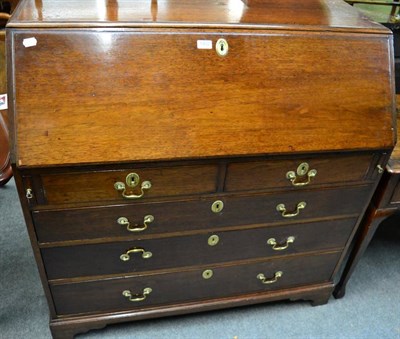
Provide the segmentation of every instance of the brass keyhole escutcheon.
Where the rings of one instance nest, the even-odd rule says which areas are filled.
[[[298,176],[302,176],[306,175],[309,170],[309,164],[305,162],[303,163],[301,163],[298,167],[296,171]]]
[[[218,200],[214,202],[211,207],[212,212],[217,213],[221,212],[222,211],[224,207],[224,203],[220,200]]]
[[[219,236],[217,235],[211,235],[208,239],[208,245],[210,246],[214,246],[218,244],[219,242]]]
[[[136,173],[129,173],[126,178],[126,182],[129,187],[135,187],[139,184],[140,178],[138,174]]]
[[[219,39],[218,39],[215,46],[217,54],[222,57],[226,56],[228,53],[229,47],[228,43],[225,39],[221,38]]]
[[[203,270],[202,277],[205,279],[210,279],[213,275],[213,271],[211,270],[205,270],[204,272]]]

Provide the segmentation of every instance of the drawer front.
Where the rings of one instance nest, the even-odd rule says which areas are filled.
[[[393,146],[392,88],[387,74],[391,60],[387,35],[367,39],[362,35],[290,33],[273,31],[253,34],[181,32],[89,31],[31,30],[12,34],[14,57],[12,67],[16,95],[14,107],[18,115],[18,128],[16,132],[16,163],[20,166],[44,166],[72,164],[199,158],[280,153],[389,148]],[[221,36],[229,42],[229,52],[226,57],[219,57],[214,49],[200,50],[196,48],[197,40],[210,40],[214,45]],[[40,42],[33,48],[25,48],[22,41],[33,36]],[[354,87],[360,88],[359,95],[354,101]],[[77,83],[81,94],[76,101]],[[59,78],[63,81],[47,81]]]
[[[189,166],[154,168],[139,168],[123,171],[115,171],[84,173],[59,174],[43,175],[42,180],[45,198],[48,204],[78,203],[87,202],[118,201],[137,201],[139,195],[144,194],[139,199],[209,193],[215,192],[217,181],[218,165],[204,165],[202,166]],[[126,189],[117,190],[114,185],[118,182],[124,184]],[[142,185],[146,185],[146,182],[150,182],[151,187],[142,189]],[[128,179],[127,176],[132,173],[136,173],[138,177],[131,175]],[[131,186],[136,185],[135,187],[128,187],[127,181]],[[123,197],[123,194],[130,197],[129,199]]]
[[[242,294],[267,292],[279,289],[325,282],[329,280],[340,254],[339,252],[335,252],[316,256],[296,256],[288,258],[249,264],[234,265],[222,267],[208,267],[213,273],[211,278],[207,279],[203,278],[204,269],[196,269],[179,272],[151,275],[145,275],[133,278],[122,278],[99,281],[61,285],[52,285],[51,289],[57,314],[62,315],[84,313],[132,310],[156,306],[241,295]],[[151,293],[147,295],[145,299],[140,301],[130,301],[123,295],[123,291],[130,291],[133,298],[144,297],[143,292],[144,288],[151,288]],[[282,276],[274,283],[264,284],[256,277],[262,273],[266,279],[273,279],[278,271],[282,271]]]
[[[237,231],[216,232],[189,236],[152,239],[143,239],[114,243],[84,245],[64,247],[43,248],[42,253],[49,279],[66,278],[97,275],[129,273],[224,262],[266,257],[327,249],[336,249],[344,246],[355,224],[356,219],[347,219],[287,226],[262,228]]]
[[[224,196],[197,200],[156,203],[140,203],[133,205],[111,206],[64,210],[33,211],[33,216],[39,242],[45,242],[100,238],[118,236],[141,236],[165,233],[189,231],[233,226],[289,222],[295,222],[312,218],[318,218],[330,216],[359,214],[362,210],[370,193],[370,186],[350,187],[340,189],[306,190],[276,194],[269,194],[246,196]],[[220,199],[225,205],[220,213],[214,213],[211,209],[212,203]],[[137,232],[130,232],[127,225],[117,223],[120,217],[126,218],[130,228],[142,230]],[[145,217],[149,215],[154,216],[153,222],[146,222],[147,228],[143,229]],[[285,204],[286,212],[277,210],[277,205]],[[285,217],[281,214],[295,214],[297,210],[299,215],[291,217]],[[297,209],[300,202],[305,202],[306,206],[302,209]]]
[[[391,208],[400,206],[400,174],[390,173],[390,179],[389,183],[387,187],[387,193],[391,195],[388,206],[384,206],[390,208]]]
[[[282,160],[272,160],[232,163],[228,165],[225,186],[225,191],[239,191],[262,190],[285,187],[285,188],[302,187],[307,186],[312,187],[317,185],[356,182],[360,182],[366,180],[370,167],[373,162],[373,154],[364,154],[360,155],[349,155],[318,157],[311,157]]]

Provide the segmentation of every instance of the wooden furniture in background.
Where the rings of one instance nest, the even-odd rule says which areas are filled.
[[[4,185],[11,179],[12,175],[12,169],[11,165],[9,145],[8,122],[8,114],[7,110],[1,109],[0,112],[0,186]],[[0,95],[7,93],[6,71],[5,42],[5,24],[9,17],[9,13],[0,13],[0,25],[4,24],[0,31]],[[11,11],[11,3],[9,7]]]
[[[397,144],[391,156],[381,180],[360,226],[359,235],[353,248],[350,254],[349,259],[345,266],[340,280],[335,288],[334,295],[337,299],[344,296],[346,291],[346,286],[355,268],[373,237],[378,227],[384,220],[398,212],[400,207],[400,146]],[[398,115],[397,123],[399,126],[400,120]],[[400,97],[398,96],[398,101],[400,103]],[[398,141],[400,137],[398,130]]]
[[[333,292],[335,278],[394,145],[394,111],[391,31],[362,17],[346,3],[337,0],[219,2],[205,1],[104,2],[104,7],[83,1],[78,9],[70,2],[24,0],[8,25],[12,113],[12,157],[18,192],[51,314],[50,326],[54,337],[65,337],[112,323],[252,304],[281,299],[308,299],[315,305],[326,303]]]

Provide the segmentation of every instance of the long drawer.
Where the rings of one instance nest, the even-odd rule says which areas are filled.
[[[298,192],[287,192],[276,194],[266,194],[235,196],[217,196],[202,199],[170,202],[139,203],[132,205],[123,205],[73,209],[47,210],[37,210],[32,213],[39,242],[48,242],[98,238],[118,236],[138,236],[195,230],[210,229],[232,226],[303,221],[312,218],[359,214],[365,204],[369,194],[370,186],[362,186],[337,189],[305,190]],[[220,200],[224,203],[223,208],[219,213],[214,213],[211,208],[213,203]],[[148,215],[153,217],[151,222],[146,222],[147,227],[143,226]],[[283,204],[285,209],[278,211],[277,207]],[[297,216],[287,217],[289,215],[299,212]],[[130,232],[128,228],[142,231]],[[125,218],[125,222],[121,222],[121,218]],[[302,202],[306,204],[299,207]]]
[[[246,230],[209,233],[189,236],[182,236],[152,239],[140,239],[132,241],[47,248],[42,248],[42,254],[49,279],[140,272],[189,266],[201,265],[256,258],[263,258],[286,254],[291,254],[317,250],[342,248],[347,240],[355,223],[355,219],[347,219],[287,226],[259,228]]]
[[[259,293],[292,287],[324,282],[329,280],[340,254],[339,251],[315,256],[296,256],[288,258],[249,264],[237,264],[219,267],[210,266],[206,269],[196,269],[172,273],[144,275],[132,278],[119,278],[88,282],[57,285],[51,285],[51,289],[57,314],[62,315],[84,313],[118,311],[141,309],[152,306],[180,303],[254,293]],[[278,272],[282,273],[280,277]]]

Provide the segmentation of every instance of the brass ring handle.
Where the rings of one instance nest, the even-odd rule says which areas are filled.
[[[291,171],[287,172],[286,177],[289,181],[290,180],[293,186],[304,186],[310,184],[312,178],[314,178],[317,174],[317,170],[313,169],[310,169],[310,165],[306,162],[302,162],[297,168],[295,173],[295,171]],[[307,175],[307,182],[306,180],[305,182],[303,178]]]
[[[143,220],[143,226],[141,227],[136,227],[139,225],[131,225],[127,217],[120,217],[116,220],[119,225],[126,226],[127,230],[131,232],[140,232],[146,230],[148,226],[148,224],[152,223],[154,220],[154,216],[150,215],[146,215]]]
[[[142,253],[142,257],[143,259],[147,259],[152,257],[152,252],[146,251],[145,249],[141,248],[134,248],[127,251],[120,256],[120,259],[123,261],[129,261],[130,259],[130,254],[133,253]]]
[[[311,183],[311,179],[317,175],[317,171],[314,169],[312,170],[311,170],[307,173],[307,177],[308,177],[307,181],[303,181],[298,182],[297,179],[298,178],[295,172],[293,171],[291,171],[287,172],[286,176],[291,182],[293,186],[305,186]]]
[[[261,273],[257,275],[257,279],[258,279],[264,284],[270,284],[274,283],[278,281],[278,279],[282,277],[283,273],[282,271],[277,271],[274,275],[274,277],[270,279],[267,279],[264,274]]]
[[[26,198],[28,199],[32,199],[33,197],[33,192],[31,188],[28,188],[26,191]]]
[[[148,287],[146,289],[145,287],[141,295],[140,294],[132,295],[131,291],[127,290],[122,291],[122,295],[132,302],[137,302],[144,301],[147,297],[152,291],[152,289]]]
[[[125,184],[121,182],[116,182],[114,185],[115,189],[119,191],[123,191],[122,193],[122,197],[126,199],[138,199],[143,197],[145,193],[145,190],[149,190],[151,187],[151,182],[149,181],[143,181],[141,185],[141,189],[140,194],[127,194],[127,190]]]
[[[293,236],[289,236],[291,237],[288,237],[285,244],[283,245],[278,245],[276,240],[277,239],[273,238],[268,239],[267,244],[271,246],[273,250],[279,251],[284,250],[288,248],[290,244],[294,243],[295,237]]]
[[[142,182],[141,186],[140,187],[140,194],[128,194],[129,190],[130,187],[131,189],[135,187],[139,184],[140,178],[138,174],[136,173],[129,173],[126,178],[125,183],[126,181],[126,184],[122,182],[115,182],[114,187],[117,191],[122,191],[122,197],[126,199],[138,199],[143,197],[145,193],[145,190],[149,190],[152,186],[151,182],[147,180]]]
[[[303,201],[304,202],[299,202],[296,206],[296,210],[293,212],[287,212],[286,208],[284,204],[279,204],[276,206],[276,210],[281,213],[282,217],[289,218],[299,215],[300,211],[300,210],[305,208],[307,204]]]

